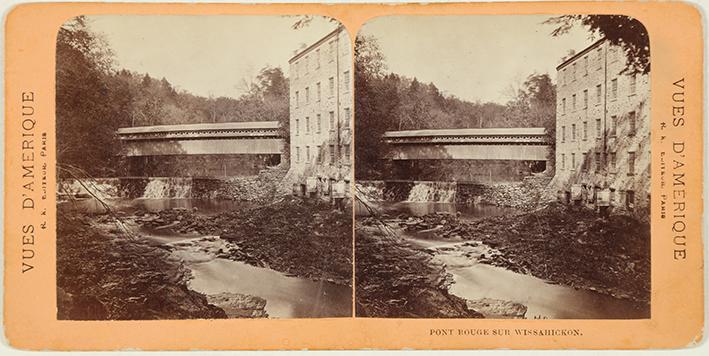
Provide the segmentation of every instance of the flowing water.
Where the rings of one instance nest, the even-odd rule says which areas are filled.
[[[446,265],[446,271],[452,275],[454,282],[449,289],[450,293],[469,300],[476,300],[487,298],[514,302],[527,306],[527,312],[525,317],[529,319],[629,319],[649,318],[649,306],[587,290],[583,290],[557,284],[529,275],[517,273],[506,269],[477,262],[481,255],[497,253],[480,242],[422,239],[410,234],[403,234],[406,239],[419,248],[433,250],[435,258]]]
[[[327,282],[314,281],[304,278],[289,276],[271,269],[252,266],[245,263],[217,257],[220,251],[239,247],[229,242],[214,237],[179,234],[169,229],[158,230],[138,227],[141,235],[148,239],[173,247],[173,255],[181,259],[192,272],[192,278],[188,285],[191,289],[206,294],[216,294],[227,292],[251,295],[266,299],[266,311],[271,318],[336,317],[347,317],[352,315],[352,291],[350,287]],[[240,207],[248,203],[223,200],[204,200],[185,198],[164,198],[168,196],[186,196],[186,188],[168,188],[164,180],[153,180],[148,184],[144,196],[165,196],[154,199],[148,198],[131,199],[111,198],[102,199],[114,210],[130,214],[140,210],[156,212],[167,209],[178,208],[193,210],[199,214],[210,215]],[[62,209],[76,210],[92,214],[105,213],[105,207],[94,198],[60,202],[57,208]]]
[[[313,281],[301,278],[287,276],[271,269],[256,267],[240,262],[218,258],[208,262],[188,264],[193,273],[193,278],[190,282],[190,288],[204,294],[216,294],[224,292],[230,292],[258,296],[267,300],[266,310],[270,317],[275,318],[334,317],[347,317],[352,315],[352,288],[321,281]]]
[[[500,253],[481,243],[470,241],[423,238],[423,235],[410,234],[402,232],[402,236],[418,248],[433,251],[436,259],[446,265],[446,271],[452,275],[454,281],[449,290],[452,294],[468,300],[476,300],[487,298],[514,302],[527,306],[526,319],[632,319],[649,318],[650,314],[649,306],[587,290],[578,290],[572,287],[557,284],[532,276],[477,262],[481,255]],[[463,205],[451,203],[419,202],[377,202],[377,208],[395,216],[400,213],[417,216],[440,212],[456,214],[463,220],[476,220],[486,217],[517,213],[515,209],[483,205]]]

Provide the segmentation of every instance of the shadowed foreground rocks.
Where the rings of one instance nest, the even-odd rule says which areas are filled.
[[[448,287],[452,281],[450,275],[446,273],[443,265],[436,264],[430,255],[410,247],[401,239],[389,234],[371,218],[358,219],[356,231],[356,304],[357,316],[364,317],[434,318],[481,318],[482,314],[468,308],[464,299],[448,293]]]
[[[227,314],[220,308],[210,304],[205,296],[187,288],[189,273],[178,259],[172,258],[168,252],[152,245],[146,241],[133,239],[108,225],[100,225],[93,219],[85,216],[60,214],[58,218],[57,235],[57,292],[58,320],[109,320],[226,318]]]

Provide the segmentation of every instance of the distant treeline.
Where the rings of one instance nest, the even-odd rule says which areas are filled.
[[[246,93],[237,99],[224,97],[210,98],[194,95],[184,90],[178,90],[165,78],[158,79],[151,76],[116,68],[112,51],[100,35],[92,32],[83,17],[77,17],[60,28],[57,40],[56,81],[57,158],[60,165],[77,167],[94,176],[111,176],[124,174],[125,166],[118,155],[120,148],[115,132],[120,127],[189,123],[254,121],[281,121],[285,138],[288,138],[288,81],[280,68],[264,67],[253,80],[242,83]]]
[[[516,88],[510,82],[510,100],[504,105],[493,103],[469,102],[450,95],[445,95],[432,83],[421,83],[415,78],[410,78],[386,71],[386,64],[375,38],[360,35],[356,40],[355,51],[355,136],[356,177],[362,179],[376,179],[391,176],[391,166],[379,158],[385,147],[380,138],[385,131],[396,130],[459,128],[524,127],[545,127],[553,142],[555,127],[555,88],[548,74],[532,74]]]

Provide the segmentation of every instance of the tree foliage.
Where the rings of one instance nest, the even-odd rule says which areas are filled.
[[[174,87],[167,78],[154,78],[146,73],[138,73],[116,68],[111,50],[105,41],[90,29],[84,17],[76,17],[60,28],[57,39],[56,76],[57,155],[60,163],[76,166],[95,176],[110,176],[123,174],[121,164],[116,164],[120,148],[115,132],[120,127],[212,122],[267,121],[275,120],[281,122],[284,137],[288,137],[288,81],[280,68],[264,67],[257,76],[246,82],[247,92],[238,98],[198,96]]]
[[[627,59],[628,66],[626,72],[646,74],[650,72],[650,58],[649,37],[646,29],[642,23],[634,18],[622,15],[561,15],[563,16],[553,17],[544,22],[557,26],[551,33],[554,36],[558,36],[568,33],[575,25],[580,24],[585,27],[594,35],[599,35],[606,38],[610,43],[621,47]]]

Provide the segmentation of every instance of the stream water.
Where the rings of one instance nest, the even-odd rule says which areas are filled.
[[[271,318],[288,318],[347,317],[352,315],[352,291],[350,287],[327,282],[321,282],[287,275],[271,269],[252,266],[245,263],[217,257],[219,251],[238,247],[231,243],[216,237],[210,237],[180,234],[168,229],[149,229],[139,226],[140,232],[145,238],[174,247],[173,255],[180,258],[191,271],[193,277],[188,283],[189,288],[207,295],[229,292],[256,296],[266,299],[266,311]],[[211,215],[231,209],[245,203],[222,200],[168,199],[152,199],[141,198],[137,199],[107,199],[112,209],[130,214],[138,210],[157,211],[175,208],[195,209],[198,214]],[[106,208],[94,199],[85,199],[60,203],[60,209],[74,209],[89,213],[104,213]]]
[[[485,298],[514,302],[527,306],[526,319],[629,319],[650,318],[649,306],[587,290],[580,290],[567,286],[560,285],[529,275],[517,273],[506,269],[478,262],[479,256],[497,252],[479,242],[456,240],[432,239],[401,232],[403,237],[416,247],[434,252],[434,257],[446,265],[446,271],[452,275],[454,281],[449,290],[452,294],[468,300],[479,300]],[[392,215],[403,213],[418,216],[437,212],[458,213],[461,219],[473,220],[486,217],[515,213],[514,209],[491,206],[466,206],[449,203],[397,202],[399,203],[384,203],[379,207]]]

